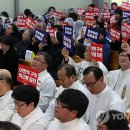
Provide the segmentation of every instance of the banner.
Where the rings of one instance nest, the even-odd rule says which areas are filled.
[[[18,17],[17,20],[17,24],[18,28],[20,28],[21,30],[21,28],[25,29],[26,27],[26,18]]]
[[[18,70],[17,81],[21,82],[22,83],[31,85],[36,87],[37,86],[38,72],[35,70],[27,66],[20,64],[19,63]]]
[[[98,42],[100,34],[100,33],[97,29],[93,28],[87,28],[86,31],[85,38],[89,38],[94,42]]]
[[[103,61],[103,45],[102,44],[92,43],[91,44],[90,54],[91,54],[93,60],[98,61],[104,62]]]
[[[110,18],[110,24],[114,24],[115,22],[115,15],[112,15]]]
[[[125,11],[130,11],[130,3],[128,2],[122,2],[121,5],[122,10]]]
[[[68,35],[65,35],[64,33],[63,38],[63,47],[67,49],[70,53],[73,53],[74,46],[73,41],[73,37]]]
[[[122,21],[121,29],[122,39],[123,41],[127,42],[128,41],[127,36],[127,22]]]
[[[110,12],[107,10],[105,10],[103,14],[104,19],[110,19]]]
[[[64,34],[66,35],[73,36],[73,28],[74,27],[65,25],[64,28]]]
[[[45,31],[41,31],[37,29],[36,28],[35,33],[34,35],[37,41],[44,43],[46,32]]]
[[[36,26],[36,22],[30,17],[29,16],[26,20],[26,28],[33,30],[34,30]]]
[[[117,41],[120,41],[120,37],[121,31],[118,30],[113,27],[111,27],[110,32],[110,34],[111,38]]]
[[[123,11],[122,14],[122,18],[125,19],[130,18],[130,10],[129,12],[127,11]]]
[[[45,20],[48,20],[50,16],[48,12],[44,14],[43,17]]]
[[[47,28],[46,33],[47,31],[50,35],[50,37],[54,37],[55,33],[55,29],[53,28]]]

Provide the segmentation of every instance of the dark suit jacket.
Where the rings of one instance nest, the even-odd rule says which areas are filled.
[[[12,48],[11,48],[7,51],[6,51],[5,55],[1,49],[0,52],[0,69],[5,69],[9,70],[11,74],[13,79],[13,83],[16,84],[17,73],[18,67],[18,63],[19,61],[17,52]]]

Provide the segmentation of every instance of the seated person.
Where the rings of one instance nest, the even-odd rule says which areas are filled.
[[[16,111],[17,111],[13,116],[11,120],[11,122],[12,122],[16,124],[21,127],[22,130],[46,130],[47,126],[48,126],[49,122],[47,119],[46,120],[42,111],[37,105],[39,101],[39,92],[36,88],[29,85],[24,85],[20,86],[13,90],[12,96],[14,99]]]
[[[57,119],[53,119],[55,120],[51,122],[47,130],[79,130],[90,130],[90,129],[86,122],[81,118],[85,112],[88,106],[89,102],[87,98],[81,91],[74,89],[65,89],[59,96],[56,101],[55,109],[55,113],[54,114]]]

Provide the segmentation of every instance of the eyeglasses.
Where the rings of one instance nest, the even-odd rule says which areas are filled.
[[[56,107],[61,108],[70,108],[68,106],[62,103],[58,100],[56,98],[55,105]]]
[[[44,62],[40,60],[42,59],[38,58],[35,58],[37,57],[34,58],[32,59],[43,64],[47,64]]]

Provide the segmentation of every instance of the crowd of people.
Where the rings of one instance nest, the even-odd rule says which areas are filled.
[[[94,14],[91,26],[86,17],[86,11],[91,12],[97,7],[93,4],[89,5],[87,9],[80,15],[72,8],[61,11],[61,17],[54,15],[57,10],[53,7],[49,7],[48,11],[42,16],[33,14],[31,10],[25,8],[24,12],[12,20],[9,16],[7,12],[2,12],[0,18],[0,130],[116,130],[114,129],[123,130],[129,130],[129,126],[128,122],[130,119],[130,89],[129,87],[130,83],[129,79],[130,73],[130,37],[129,28],[125,31],[126,35],[124,36],[122,28],[122,23],[129,24],[129,20],[123,18],[123,8],[119,7],[115,2],[111,4],[111,8],[109,11],[110,17],[114,17],[114,23],[112,23],[110,18],[104,18],[105,9],[98,11],[99,15]],[[36,88],[28,84],[22,84],[17,81],[19,59],[26,60],[26,50],[32,51],[35,55],[31,62],[31,68],[38,71],[38,78]],[[86,31],[88,28],[95,29],[99,31],[99,36],[95,44],[99,44],[103,46],[103,58],[102,62],[94,59],[91,55],[91,51],[92,43],[94,43],[93,39],[86,37]],[[72,27],[72,41],[74,47],[72,51],[68,50],[63,44],[64,38],[64,25]],[[111,50],[118,52],[120,69],[110,71],[109,67],[111,56]],[[35,28],[33,29],[26,27],[21,28],[18,23],[19,18],[25,19],[30,18],[35,24]],[[35,36],[36,30],[44,32],[45,36],[44,41],[39,41]],[[118,31],[122,32],[118,40],[111,36],[111,28],[114,28]],[[82,61],[76,63],[72,56],[76,56],[82,58]],[[47,30],[53,29],[53,34]],[[106,22],[108,26],[104,26]]]

